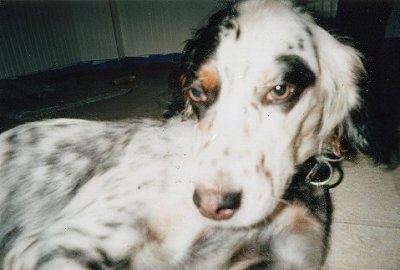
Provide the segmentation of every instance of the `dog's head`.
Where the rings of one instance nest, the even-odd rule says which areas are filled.
[[[193,198],[201,213],[205,216],[228,226],[246,226],[256,223],[272,213],[286,189],[299,164],[322,151],[329,151],[338,155],[342,154],[341,138],[345,137],[361,150],[369,148],[365,134],[353,122],[354,112],[360,109],[360,80],[366,76],[360,56],[356,50],[341,43],[328,33],[316,25],[309,16],[294,8],[289,3],[270,0],[249,0],[230,6],[211,17],[208,25],[198,31],[186,47],[181,65],[176,77],[177,89],[176,102],[184,117],[194,117],[198,119],[196,144],[194,148],[194,160],[191,177],[196,181],[196,187]]]

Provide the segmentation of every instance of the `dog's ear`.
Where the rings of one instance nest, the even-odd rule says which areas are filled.
[[[168,89],[172,97],[172,101],[168,104],[166,109],[163,114],[163,118],[170,118],[179,114],[184,110],[185,106],[185,101],[183,93],[183,87],[187,79],[187,71],[183,70],[181,66],[176,67],[170,74],[168,80]]]
[[[320,87],[322,91],[324,100],[323,117],[320,131],[320,135],[327,143],[331,145],[332,150],[338,154],[345,152],[349,154],[354,154],[357,152],[362,152],[372,156],[372,148],[368,117],[367,113],[364,106],[363,95],[368,80],[366,71],[364,67],[361,54],[357,50],[350,46],[346,45],[318,26],[310,26],[310,32],[313,36],[321,74],[320,81]]]
[[[215,50],[219,42],[221,28],[229,24],[229,19],[236,15],[235,5],[234,1],[224,1],[219,3],[220,7],[209,19],[206,25],[195,31],[192,38],[186,41],[182,54],[181,60],[178,66],[171,74],[169,80],[169,89],[172,94],[173,99],[171,103],[164,114],[164,117],[168,118],[181,113],[185,119],[195,117],[195,113],[191,105],[186,99],[184,95],[184,91],[185,87],[191,84],[196,78],[196,74],[201,65],[206,62]]]

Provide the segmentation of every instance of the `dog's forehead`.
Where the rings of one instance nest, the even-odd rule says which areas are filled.
[[[276,64],[287,64],[288,62],[283,63],[279,61],[283,55],[294,55],[303,60],[314,71],[318,70],[318,66],[313,38],[312,34],[309,28],[309,18],[295,11],[284,6],[282,9],[275,9],[267,6],[259,9],[239,9],[237,15],[231,19],[227,26],[223,26],[220,35],[220,43],[217,48],[216,55],[217,62],[221,69],[236,69],[240,72],[245,72],[239,69],[246,69],[250,68],[258,72],[277,72]]]

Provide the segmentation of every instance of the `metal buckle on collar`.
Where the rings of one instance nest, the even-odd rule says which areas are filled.
[[[305,178],[305,181],[310,184],[316,186],[332,186],[336,184],[336,183],[329,185],[329,184],[333,178],[334,174],[334,169],[331,163],[332,162],[337,162],[341,161],[344,157],[338,158],[331,158],[325,154],[322,154],[315,157],[316,162],[311,169]]]
[[[331,181],[333,173],[333,169],[331,164],[327,161],[317,159],[317,161],[307,175],[305,179],[306,182],[311,184],[312,185],[317,186],[321,186],[326,185]],[[328,174],[325,178],[321,179],[316,178],[319,171],[320,172],[322,168],[327,167],[329,170]]]

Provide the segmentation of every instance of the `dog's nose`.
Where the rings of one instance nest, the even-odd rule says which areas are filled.
[[[230,219],[234,214],[236,210],[240,207],[242,194],[241,192],[222,192],[221,190],[211,189],[195,189],[193,196],[193,201],[199,210],[201,214],[205,217],[216,220],[223,220]]]

